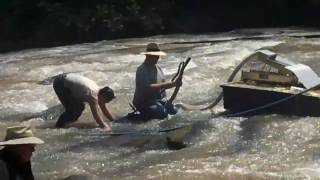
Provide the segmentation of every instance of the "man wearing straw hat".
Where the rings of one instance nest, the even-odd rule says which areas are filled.
[[[162,119],[166,118],[170,114],[176,114],[176,110],[174,108],[172,104],[165,100],[166,95],[165,90],[183,85],[181,81],[165,81],[165,77],[163,71],[157,63],[160,56],[164,56],[167,54],[161,50],[156,43],[149,43],[146,48],[146,52],[140,53],[145,55],[146,57],[143,63],[137,68],[136,75],[136,87],[133,102],[133,104],[140,113],[141,113],[143,120],[156,119]]]
[[[0,146],[4,146],[4,148],[0,150],[0,180],[33,180],[34,178],[31,167],[31,163],[30,160],[33,153],[37,144],[43,144],[44,142],[40,139],[34,136],[29,126],[16,126],[12,127],[8,127],[6,136],[4,141],[0,142]]]

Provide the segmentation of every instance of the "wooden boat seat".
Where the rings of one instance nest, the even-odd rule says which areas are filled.
[[[297,79],[293,76],[284,75],[276,73],[271,72],[253,71],[250,72],[242,71],[241,80],[245,82],[249,80],[258,82],[282,84],[293,85],[297,84]]]

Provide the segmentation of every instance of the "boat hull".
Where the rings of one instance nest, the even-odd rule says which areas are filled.
[[[244,86],[228,85],[220,85],[223,89],[224,108],[234,113],[246,111],[252,109],[266,105],[280,100],[289,97],[295,93],[285,92],[273,91],[269,89],[257,88],[253,88]],[[293,115],[304,116],[320,116],[320,98],[316,96],[304,95],[298,95],[293,98],[275,105],[256,111],[245,114],[245,116],[250,115],[266,113],[272,113]]]

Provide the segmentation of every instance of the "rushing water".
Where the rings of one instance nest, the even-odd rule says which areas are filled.
[[[164,135],[107,136],[97,127],[87,107],[80,120],[64,130],[52,128],[62,109],[50,83],[50,77],[65,72],[77,72],[94,80],[101,86],[108,85],[115,90],[117,98],[108,105],[115,116],[120,117],[131,111],[129,103],[133,99],[135,70],[144,60],[144,56],[139,54],[148,42],[156,42],[169,54],[158,62],[170,79],[177,69],[178,63],[189,56],[193,59],[186,69],[183,84],[176,100],[189,104],[205,104],[213,101],[221,91],[219,85],[225,82],[237,64],[245,57],[260,48],[270,49],[282,56],[311,66],[316,73],[320,75],[320,39],[316,38],[288,37],[287,33],[298,33],[302,31],[283,29],[268,29],[266,30],[251,30],[209,35],[172,35],[133,39],[127,39],[42,49],[34,49],[4,54],[0,54],[0,135],[2,139],[5,134],[5,127],[18,124],[31,124],[36,131],[36,135],[44,139],[46,143],[37,147],[32,163],[36,179],[59,179],[74,175],[81,175],[89,179],[237,179],[312,179],[320,176],[320,118],[310,117],[284,116],[275,114],[256,116],[248,118],[213,118],[212,112],[224,111],[222,102],[211,111],[202,112],[198,111],[188,112],[179,111],[177,115],[161,121],[156,120],[141,124],[112,124],[113,131],[154,130],[161,128],[173,127],[177,124],[193,124],[191,132],[184,137],[187,147],[180,150],[168,150]],[[257,38],[247,38],[255,34]],[[169,96],[173,91],[168,91]]]

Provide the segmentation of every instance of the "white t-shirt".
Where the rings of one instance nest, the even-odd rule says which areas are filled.
[[[67,74],[64,81],[64,86],[68,88],[71,92],[72,96],[75,98],[77,98],[82,101],[86,101],[92,97],[97,99],[97,95],[99,91],[100,88],[99,87],[95,82],[90,79],[80,75],[72,73],[68,74]]]

